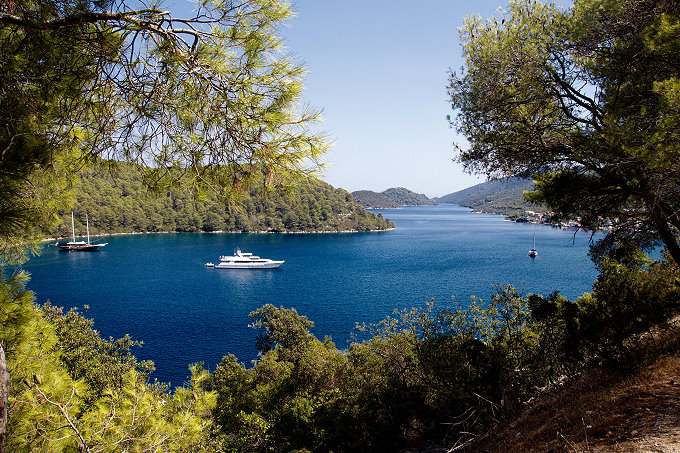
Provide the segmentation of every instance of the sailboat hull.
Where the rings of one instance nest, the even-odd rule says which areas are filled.
[[[75,242],[77,243],[69,242],[59,242],[55,244],[62,251],[97,251],[104,246],[108,243],[100,243],[94,244],[82,242]]]
[[[535,231],[533,234],[533,246],[531,250],[529,252],[529,257],[533,257],[532,258],[536,257],[538,253],[537,252],[535,244]]]

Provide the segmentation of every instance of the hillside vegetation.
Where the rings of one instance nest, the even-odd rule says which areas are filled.
[[[465,206],[479,212],[499,214],[510,216],[520,215],[524,210],[541,210],[542,206],[533,204],[523,199],[524,192],[533,190],[533,182],[529,179],[513,177],[508,179],[494,180],[478,184],[469,188],[436,198],[439,203],[453,203],[461,206]]]
[[[366,190],[361,190],[352,192],[353,197],[357,203],[367,208],[386,209],[399,208],[400,206],[382,193]]]
[[[152,195],[146,191],[138,167],[131,165],[119,165],[106,175],[91,171],[82,172],[75,184],[76,201],[73,207],[76,219],[76,235],[85,235],[85,214],[89,216],[90,234],[173,231],[185,232],[216,231],[249,232],[351,231],[373,231],[393,228],[394,224],[389,220],[369,212],[355,203],[351,195],[343,189],[337,189],[322,181],[310,181],[302,183],[287,191],[271,189],[265,191],[261,186],[252,189],[245,195],[233,200],[222,200],[213,192],[203,191],[198,199],[185,191],[169,192],[159,195]],[[48,232],[51,236],[66,237],[71,235],[70,209],[64,209],[61,213],[62,223],[54,230]]]
[[[401,187],[389,188],[382,193],[391,200],[401,206],[416,206],[435,205],[438,203],[423,194],[416,193],[408,189]]]
[[[358,203],[368,208],[395,208],[405,206],[420,206],[435,205],[439,203],[429,198],[423,194],[419,194],[402,187],[390,188],[380,193],[365,190],[352,192],[352,194]]]

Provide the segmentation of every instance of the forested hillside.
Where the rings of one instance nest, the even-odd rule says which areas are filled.
[[[533,190],[533,183],[530,179],[514,178],[484,182],[463,190],[436,198],[439,203],[452,203],[468,207],[480,212],[501,214],[508,216],[520,214],[526,210],[541,210],[540,206],[534,205],[524,200],[523,192]]]
[[[382,193],[366,190],[361,190],[352,192],[353,197],[357,203],[367,208],[386,209],[401,207],[399,205],[391,200]]]
[[[390,188],[384,191],[383,194],[392,201],[401,206],[412,206],[435,205],[437,204],[437,202],[428,198],[428,197],[423,194],[419,194],[402,187],[398,187],[396,188]]]
[[[131,165],[119,165],[107,176],[94,171],[82,172],[76,184],[76,202],[73,208],[76,220],[76,235],[85,235],[85,214],[89,216],[91,234],[174,231],[185,232],[239,231],[246,232],[343,231],[368,231],[389,229],[394,226],[390,220],[369,212],[354,202],[352,195],[342,189],[337,189],[321,181],[303,183],[288,191],[271,189],[265,192],[261,187],[251,189],[248,194],[234,200],[223,201],[213,192],[205,191],[197,198],[185,192],[170,192],[160,195],[152,195],[145,190],[139,168]],[[52,236],[63,237],[71,235],[70,208],[65,208],[61,213],[62,223],[53,231],[48,232]]]
[[[356,201],[363,206],[370,208],[395,208],[405,206],[414,206],[435,205],[438,203],[423,194],[419,194],[402,187],[390,188],[380,193],[366,190],[356,191],[352,193]]]

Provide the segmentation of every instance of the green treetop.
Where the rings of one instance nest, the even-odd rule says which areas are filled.
[[[460,150],[460,159],[468,170],[482,172],[492,177],[534,174],[537,190],[530,195],[532,201],[546,202],[557,220],[580,216],[584,226],[593,230],[608,220],[613,221],[613,238],[628,237],[645,246],[661,240],[676,263],[680,263],[678,232],[680,228],[680,173],[676,170],[680,156],[680,65],[677,55],[680,50],[680,4],[674,1],[654,0],[627,1],[579,0],[567,11],[531,0],[511,1],[508,10],[486,21],[476,17],[468,18],[460,31],[466,63],[461,73],[451,73],[449,91],[453,108],[458,112],[450,121],[470,142],[469,148]]]

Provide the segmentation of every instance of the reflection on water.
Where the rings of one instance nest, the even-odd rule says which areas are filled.
[[[265,281],[272,281],[272,273],[281,272],[281,269],[229,269],[205,268],[209,271],[218,274],[218,278],[222,279],[223,281],[238,284],[246,284],[250,285],[253,283],[257,283]]]

